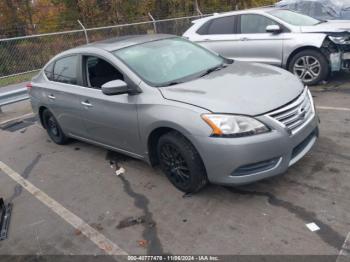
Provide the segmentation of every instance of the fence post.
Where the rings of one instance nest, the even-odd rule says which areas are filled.
[[[197,12],[200,16],[203,16],[203,14],[200,9],[199,7],[198,0],[195,0],[195,8]]]
[[[84,31],[86,42],[88,45],[89,41],[88,36],[86,29],[83,24],[82,24],[80,20],[77,20],[77,21],[80,25]]]
[[[153,16],[152,16],[150,12],[149,11],[148,15],[153,22],[154,32],[157,33],[157,28],[156,21]]]

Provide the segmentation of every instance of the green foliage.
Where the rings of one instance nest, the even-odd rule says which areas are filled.
[[[156,19],[160,19],[198,14],[197,7],[204,13],[220,12],[259,6],[271,5],[278,0],[38,0],[34,1],[28,0],[0,0],[0,24],[3,26],[0,29],[0,36],[7,37],[20,36],[25,34],[42,33],[75,29],[80,28],[77,22],[78,18],[86,27],[95,27],[116,24],[144,21],[149,20],[148,13],[151,13]]]
[[[76,29],[81,29],[77,22],[78,19],[88,28],[145,21],[150,21],[148,14],[151,13],[156,19],[160,19],[198,15],[199,8],[203,14],[228,11],[232,10],[272,4],[275,0],[34,0],[0,0],[0,37],[8,38],[28,34],[35,34]],[[56,35],[0,42],[0,77],[26,72],[40,68],[54,55],[62,51],[85,43],[85,38],[82,32],[75,32]],[[96,41],[122,35],[154,33],[153,23],[142,24],[122,27],[107,28],[100,30],[92,30],[88,32],[89,41]],[[157,32],[181,35],[191,24],[191,19],[187,18],[157,23]],[[27,75],[1,79],[1,84],[8,84],[24,79]]]
[[[8,77],[0,79],[0,88],[4,86],[7,86],[13,84],[20,83],[24,82],[29,81],[36,75],[38,74],[38,71],[34,72],[32,72],[15,76]]]

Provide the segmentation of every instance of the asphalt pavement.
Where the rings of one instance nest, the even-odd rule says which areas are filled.
[[[280,255],[331,255],[336,258],[341,252],[346,253],[350,228],[350,75],[339,75],[327,84],[311,88],[321,120],[319,141],[312,151],[285,174],[247,186],[234,188],[211,185],[195,195],[184,195],[172,186],[158,168],[153,168],[140,161],[108,151],[102,148],[76,141],[64,146],[58,146],[51,141],[41,126],[28,116],[10,126],[2,125],[0,132],[0,159],[3,164],[0,174],[0,196],[13,203],[13,211],[8,239],[0,242],[0,254],[31,255],[53,255],[72,254],[77,255],[118,254],[122,252],[130,254],[161,254]],[[124,175],[116,176],[110,165],[111,158],[127,169]],[[313,232],[306,226],[314,222],[320,229]],[[29,104],[20,114],[30,113]],[[14,104],[13,112],[18,111]]]

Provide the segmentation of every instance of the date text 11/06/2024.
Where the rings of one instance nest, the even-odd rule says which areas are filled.
[[[171,255],[157,256],[153,256],[145,255],[143,256],[128,256],[128,261],[219,261],[219,257],[215,256],[210,256],[206,255],[200,256],[181,256]]]

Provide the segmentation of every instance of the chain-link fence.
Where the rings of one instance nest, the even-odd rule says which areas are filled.
[[[190,26],[192,20],[202,17],[202,15],[194,16],[176,18],[150,21],[137,23],[85,29],[36,35],[4,39],[0,39],[0,81],[0,87],[6,78],[19,76],[23,74],[27,74],[43,67],[47,61],[55,55],[70,48],[85,44],[88,38],[89,42],[93,42],[102,40],[113,37],[126,35],[137,34],[165,33],[169,34],[182,35]]]

